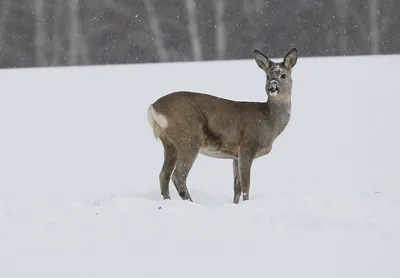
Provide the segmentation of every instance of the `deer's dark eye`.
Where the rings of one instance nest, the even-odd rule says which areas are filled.
[[[269,75],[266,75],[266,79],[269,80],[270,79]]]
[[[286,78],[286,74],[282,74],[281,77],[283,79],[285,79]]]

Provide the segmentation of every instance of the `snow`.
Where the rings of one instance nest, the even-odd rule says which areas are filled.
[[[199,156],[189,176],[188,185],[194,203],[181,201],[171,183],[171,201],[163,201],[159,190],[158,175],[163,159],[163,149],[159,141],[155,140],[146,118],[148,106],[159,97],[173,90],[194,90],[238,100],[262,101],[266,99],[264,88],[265,77],[254,60],[186,63],[5,70],[0,71],[1,92],[0,99],[0,277],[98,277],[305,277],[309,278],[332,277],[400,277],[400,180],[398,172],[399,138],[398,120],[400,116],[396,61],[400,62],[400,56],[364,56],[333,58],[299,58],[293,73],[292,117],[288,127],[277,140],[270,154],[255,161],[252,171],[250,201],[233,205],[233,174],[231,161]]]

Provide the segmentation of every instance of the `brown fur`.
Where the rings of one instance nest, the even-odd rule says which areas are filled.
[[[255,58],[259,67],[264,70],[268,78],[266,82],[267,102],[253,102],[235,101],[197,92],[174,92],[160,98],[148,108],[148,118],[155,137],[160,139],[164,147],[164,163],[159,176],[161,191],[164,199],[170,199],[169,190],[169,183],[171,176],[174,184],[180,196],[185,200],[192,200],[186,185],[187,176],[196,158],[199,153],[213,157],[233,160],[234,182],[234,195],[233,202],[238,204],[241,193],[243,193],[243,200],[249,200],[250,173],[253,160],[267,154],[271,151],[274,140],[283,132],[290,120],[292,82],[291,71],[297,60],[297,49],[292,49],[286,56],[282,63],[274,63],[258,51],[254,52]]]

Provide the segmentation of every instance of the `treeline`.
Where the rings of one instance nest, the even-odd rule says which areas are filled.
[[[296,46],[303,56],[352,55],[400,53],[400,39],[397,26],[400,26],[400,1],[392,0],[299,0],[293,1],[271,0],[78,0],[2,0],[0,4],[0,68],[21,67],[108,64],[236,59],[251,58],[253,48],[259,48],[271,56],[280,56],[292,46]]]

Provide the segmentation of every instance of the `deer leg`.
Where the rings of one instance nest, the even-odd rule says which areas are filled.
[[[172,175],[172,179],[178,193],[183,200],[193,201],[191,197],[187,188],[186,183],[187,177],[192,166],[198,154],[198,150],[194,151],[193,150],[189,151],[179,152],[178,156],[178,160],[174,171]]]
[[[239,172],[238,167],[238,161],[239,160],[235,159],[233,161],[233,165],[234,183],[234,195],[233,202],[234,204],[238,204],[242,193],[242,188],[241,188]]]
[[[162,140],[162,143],[164,147],[164,162],[161,171],[159,175],[159,180],[160,184],[161,194],[162,195],[164,200],[166,199],[170,199],[169,189],[169,185],[172,173],[176,164],[177,158],[177,152],[174,146],[166,141]]]
[[[240,183],[243,193],[243,201],[245,201],[249,200],[250,182],[250,178],[251,168],[253,160],[253,156],[249,150],[243,148],[243,149],[244,150],[240,149],[238,162],[238,166],[240,179]]]

